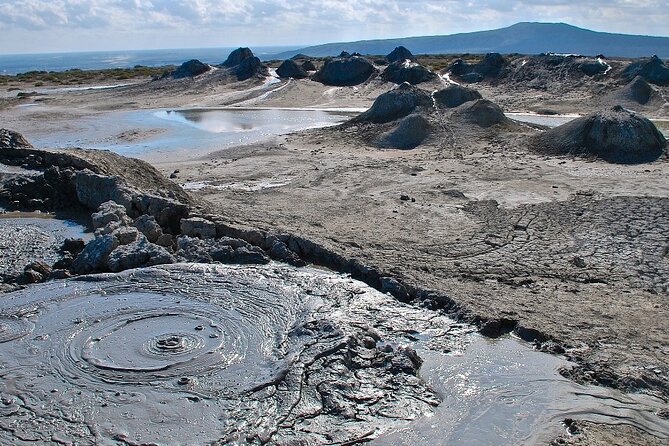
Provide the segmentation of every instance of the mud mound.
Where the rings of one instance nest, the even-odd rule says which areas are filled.
[[[476,82],[488,77],[496,77],[505,65],[507,61],[498,53],[488,53],[482,60],[474,64],[467,63],[461,59],[458,59],[451,63],[447,69],[453,75],[461,77],[464,80],[468,82]]]
[[[629,80],[633,79],[637,76],[640,76],[649,82],[662,86],[669,85],[669,69],[660,58],[654,56],[651,58],[631,63],[623,72],[623,76]]]
[[[248,57],[241,62],[235,69],[235,73],[239,81],[242,81],[248,79],[257,75],[262,75],[267,76],[268,72],[267,67],[262,64],[259,58],[255,57]]]
[[[203,63],[196,59],[193,59],[183,63],[179,68],[178,68],[169,74],[170,77],[177,79],[197,76],[211,70],[211,67],[208,65]]]
[[[383,80],[399,84],[406,82],[415,85],[432,80],[438,76],[436,74],[425,67],[408,59],[392,62],[383,72],[381,76]]]
[[[24,136],[17,132],[7,129],[2,128],[0,131],[0,149],[28,148],[31,148],[32,146],[25,138]]]
[[[420,145],[424,140],[428,138],[431,132],[431,128],[430,124],[426,118],[419,114],[412,114],[401,119],[395,128],[390,131],[379,136],[376,142],[377,147],[403,149],[412,149]]]
[[[305,60],[301,65],[302,69],[306,71],[317,71],[317,68],[311,60]]]
[[[533,88],[547,88],[551,82],[563,82],[567,79],[578,79],[606,74],[610,67],[603,59],[572,55],[541,54],[541,55],[517,59],[504,70],[502,76],[514,82],[520,83]]]
[[[422,106],[431,107],[432,101],[428,93],[407,83],[405,83],[390,91],[380,95],[375,101],[370,109],[353,119],[352,122],[362,122],[383,123],[390,122],[408,115],[413,112],[416,108]]]
[[[390,53],[386,56],[386,60],[390,63],[393,63],[398,61],[402,62],[406,60],[416,61],[415,57],[408,49],[403,46],[398,46]]]
[[[476,90],[458,85],[454,84],[434,93],[433,96],[437,104],[437,105],[448,108],[452,108],[457,107],[467,102],[482,99],[481,94]]]
[[[480,99],[473,102],[466,103],[454,112],[454,117],[461,119],[467,122],[472,123],[484,128],[487,128],[497,124],[511,123],[511,120],[506,117],[503,111],[499,106],[488,100]]]
[[[653,123],[644,117],[629,111],[619,105],[610,109],[577,119],[543,133],[535,138],[534,145],[535,149],[543,153],[558,154],[570,154],[593,155],[610,162],[621,163],[638,163],[654,161],[665,152],[666,140]]]
[[[304,68],[299,65],[292,59],[288,59],[283,62],[277,69],[277,76],[284,78],[292,78],[299,79],[306,78],[307,74]]]
[[[242,61],[250,57],[254,57],[253,52],[248,48],[244,47],[240,47],[232,52],[228,57],[225,62],[223,62],[221,66],[231,68],[237,66],[242,63]]]
[[[620,97],[643,105],[649,102],[651,98],[655,93],[652,88],[644,78],[640,76],[636,76],[630,83],[621,90]]]
[[[328,60],[320,70],[314,75],[313,80],[320,82],[326,85],[337,86],[353,86],[358,85],[368,80],[376,71],[375,67],[368,59],[358,56],[353,56],[349,57],[340,57]]]

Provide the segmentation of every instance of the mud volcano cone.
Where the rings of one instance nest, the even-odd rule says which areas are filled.
[[[607,161],[617,163],[637,163],[650,162],[655,160],[665,153],[666,140],[651,121],[618,105],[610,109],[577,119],[545,132],[537,137],[535,143],[535,149],[543,153],[556,154],[576,154],[597,156]]]
[[[194,77],[204,73],[210,71],[211,67],[207,65],[196,59],[193,59],[183,63],[181,66],[171,73],[171,77],[175,79],[185,78],[190,77]]]
[[[411,114],[418,106],[432,106],[432,100],[428,93],[407,83],[403,83],[398,87],[388,92],[381,94],[375,101],[370,109],[353,119],[354,122],[361,122],[384,123],[393,121]]]
[[[458,118],[470,123],[472,123],[484,128],[490,127],[496,124],[510,123],[512,121],[506,117],[503,111],[499,106],[488,100],[480,99],[479,100],[467,102],[455,111],[454,115]]]
[[[424,140],[428,138],[431,132],[431,128],[427,119],[423,116],[419,114],[412,114],[399,120],[397,126],[390,131],[379,136],[376,141],[377,146],[386,148],[407,149],[413,149],[420,145]]]
[[[482,98],[481,94],[476,90],[459,85],[453,84],[434,93],[433,96],[437,105],[447,108],[452,108],[457,107],[467,102],[473,101]]]
[[[633,101],[642,105],[648,103],[654,92],[652,88],[644,78],[640,76],[636,76],[627,86],[625,86],[621,92],[621,96],[626,99]]]

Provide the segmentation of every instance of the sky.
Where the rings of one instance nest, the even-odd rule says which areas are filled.
[[[666,0],[534,0],[516,1],[472,0],[468,1],[432,0],[0,0],[0,54],[135,49],[257,46],[305,46],[322,43],[369,39],[449,34],[505,27],[521,21],[564,22],[593,30],[648,35],[668,36],[669,10]]]

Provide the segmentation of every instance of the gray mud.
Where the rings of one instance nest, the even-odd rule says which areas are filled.
[[[62,220],[54,218],[52,214],[38,213],[25,213],[12,212],[0,214],[0,262],[0,277],[7,277],[16,276],[23,272],[25,266],[33,261],[41,260],[51,265],[62,257],[60,249],[65,239],[70,238],[79,238],[88,239],[92,238],[92,234],[87,234],[84,227],[71,220]]]
[[[669,434],[669,422],[652,414],[662,406],[660,401],[574,384],[557,375],[557,368],[568,364],[552,356],[535,352],[510,337],[492,344],[466,326],[432,311],[409,306],[344,276],[306,268],[298,269],[276,264],[260,267],[181,264],[44,284],[5,295],[0,302],[0,414],[0,441],[21,444],[56,442],[67,444],[351,444],[377,438],[380,444],[438,444],[447,440],[470,444],[513,444],[559,432],[564,415],[578,413],[605,423],[630,423],[665,439]],[[417,350],[425,360],[421,372]]]

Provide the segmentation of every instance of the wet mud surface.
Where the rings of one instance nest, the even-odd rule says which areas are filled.
[[[624,422],[663,439],[669,435],[669,422],[655,415],[663,403],[650,397],[626,396],[596,387],[580,386],[559,376],[556,369],[567,362],[533,350],[510,337],[492,344],[466,326],[433,311],[405,305],[348,277],[306,268],[298,269],[276,264],[261,267],[179,264],[42,284],[4,295],[0,305],[0,413],[0,441],[16,444],[52,443],[73,444],[351,444],[375,439],[376,444],[436,444],[446,440],[471,444],[515,444],[534,438],[550,438],[561,432],[564,415],[586,414],[586,419],[613,424]]]
[[[36,260],[41,260],[51,264],[63,257],[60,249],[64,240],[68,238],[79,238],[90,239],[93,235],[85,233],[85,228],[73,221],[57,219],[48,214],[24,213],[6,213],[0,215],[0,265],[0,277],[10,277],[19,275],[27,264]]]

